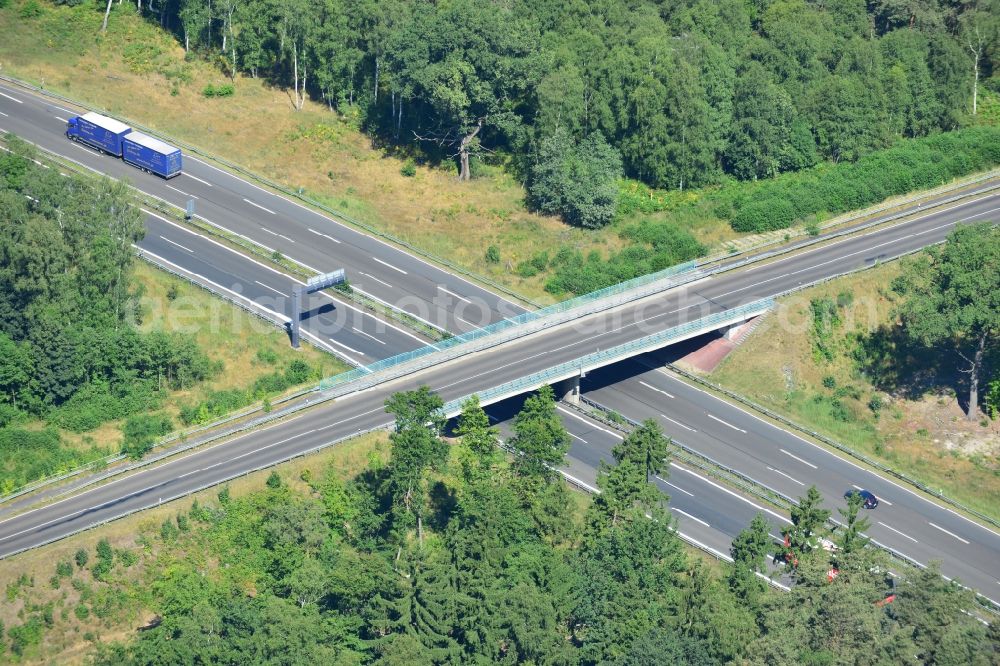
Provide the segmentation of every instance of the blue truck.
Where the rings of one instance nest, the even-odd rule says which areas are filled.
[[[182,167],[182,157],[180,149],[172,146],[154,137],[149,136],[133,130],[123,138],[122,143],[123,150],[122,157],[124,161],[148,172],[156,174],[164,178],[170,178],[181,173]]]
[[[167,178],[180,174],[182,169],[182,156],[180,150],[160,140],[133,130],[127,125],[119,121],[93,112],[71,118],[67,124],[66,136],[71,139],[88,145],[102,152],[121,158],[126,162],[143,170]]]
[[[84,143],[101,151],[118,157],[122,157],[122,139],[133,130],[120,121],[92,112],[82,116],[71,118],[68,122],[66,134],[68,138]]]

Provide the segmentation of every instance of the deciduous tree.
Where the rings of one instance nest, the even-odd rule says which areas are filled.
[[[988,222],[971,225],[960,225],[951,233],[943,246],[930,248],[921,258],[909,265],[904,275],[892,285],[905,299],[899,310],[899,316],[908,334],[928,346],[944,344],[955,345],[957,354],[964,363],[963,371],[968,377],[967,419],[975,420],[979,411],[979,389],[987,350],[1000,340],[1000,253],[1000,228]]]

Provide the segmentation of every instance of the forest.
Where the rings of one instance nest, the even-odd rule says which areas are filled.
[[[394,395],[385,406],[397,421],[388,443],[350,475],[334,460],[322,469],[306,467],[294,478],[276,471],[239,497],[228,486],[126,539],[106,540],[51,565],[54,602],[32,603],[34,582],[26,577],[8,584],[8,599],[25,598],[24,612],[7,626],[5,646],[15,655],[31,659],[47,632],[71,631],[82,622],[96,664],[252,663],[421,664],[912,664],[987,665],[1000,657],[1000,633],[966,613],[976,609],[971,593],[942,578],[933,565],[892,583],[886,567],[900,568],[863,539],[869,524],[856,501],[838,509],[841,526],[830,532],[829,514],[814,488],[805,493],[785,533],[796,556],[780,567],[795,582],[790,592],[773,590],[757,572],[767,572],[776,546],[761,514],[732,542],[732,564],[709,562],[684,546],[663,503],[669,499],[647,480],[668,474],[667,439],[654,421],[642,424],[613,450],[616,465],[602,465],[595,497],[572,491],[553,467],[560,465],[569,443],[549,388],[528,398],[513,424],[509,444],[523,453],[512,457],[499,448],[499,433],[473,398],[451,429],[436,414],[442,400],[426,388]],[[840,546],[834,554],[818,546],[826,535]]]
[[[461,2],[290,0],[138,0],[139,12],[173,32],[187,51],[213,61],[227,73],[262,77],[293,91],[296,107],[310,96],[347,116],[357,117],[377,142],[432,159],[456,159],[462,179],[473,175],[476,159],[505,163],[530,181],[546,180],[545,160],[559,158],[564,170],[582,180],[616,172],[658,188],[685,189],[732,179],[754,180],[808,168],[824,161],[851,161],[903,139],[958,129],[977,113],[978,89],[1000,85],[994,76],[1000,7],[995,0],[827,0],[676,0],[500,2],[471,0]],[[567,209],[567,219],[587,225],[604,222],[602,193],[596,191],[584,211]],[[533,204],[545,211],[559,205],[543,187],[532,190]]]
[[[160,332],[140,333],[137,290],[131,276],[135,253],[132,245],[145,233],[141,214],[131,203],[131,191],[123,182],[60,175],[59,171],[36,162],[34,149],[15,137],[6,137],[9,152],[0,152],[0,457],[0,493],[78,462],[89,454],[61,446],[57,427],[83,433],[111,420],[131,418],[126,444],[139,456],[155,437],[171,429],[170,422],[150,415],[167,390],[187,387],[214,374],[218,369],[188,336]],[[41,419],[48,427],[41,430],[21,427],[24,422]]]

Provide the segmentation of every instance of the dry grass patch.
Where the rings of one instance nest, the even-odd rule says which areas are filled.
[[[9,593],[0,600],[0,620],[8,630],[21,624],[33,614],[51,604],[53,624],[45,629],[41,644],[26,650],[24,663],[84,664],[95,643],[126,638],[153,617],[148,609],[150,585],[154,582],[157,560],[168,549],[158,537],[163,521],[189,512],[195,500],[202,505],[217,504],[218,486],[30,551],[0,561],[0,579],[8,589],[17,588],[12,599]],[[383,464],[388,458],[388,438],[385,432],[376,432],[347,441],[320,452],[275,466],[284,483],[300,494],[310,494],[313,490],[302,478],[316,478],[329,468],[345,481],[374,464]],[[96,581],[92,574],[97,542],[106,538],[116,552],[127,551],[137,555],[136,563],[128,568],[117,562],[108,583]],[[234,498],[261,490],[272,470],[264,470],[232,480],[228,485]],[[73,576],[61,578],[59,588],[54,588],[50,582],[58,562],[73,562]],[[88,564],[81,569],[73,560],[80,548],[88,553]],[[88,609],[86,619],[76,615],[82,596]],[[101,603],[108,607],[106,617],[98,617],[93,608],[104,608]],[[184,552],[169,552],[169,558],[185,557]],[[17,585],[18,580],[27,580],[29,584]]]
[[[563,245],[605,253],[621,243],[613,231],[591,232],[570,228],[556,219],[532,214],[525,209],[523,186],[498,169],[483,167],[483,176],[468,183],[457,182],[452,166],[418,166],[414,178],[401,175],[404,159],[373,148],[369,137],[357,130],[357,118],[337,116],[321,104],[309,102],[297,113],[293,108],[290,93],[259,80],[237,76],[232,98],[205,98],[201,89],[227,80],[218,70],[196,59],[186,61],[181,46],[123,5],[112,12],[107,35],[97,36],[102,16],[89,4],[73,7],[43,5],[45,11],[40,18],[22,19],[17,0],[0,12],[0,29],[6,37],[0,45],[0,70],[146,125],[294,188],[301,188],[343,213],[465,267],[491,277],[528,296],[549,301],[539,278],[522,279],[507,269],[543,250],[554,253]],[[499,265],[488,264],[484,258],[487,247],[497,244],[502,259]]]
[[[901,270],[896,262],[832,281],[781,300],[776,312],[769,315],[748,341],[734,351],[712,375],[710,379],[825,435],[829,436],[883,462],[976,509],[1000,518],[1000,467],[997,456],[1000,451],[1000,421],[967,422],[955,396],[951,376],[937,376],[929,391],[914,399],[899,392],[887,393],[879,390],[858,370],[853,354],[858,345],[857,338],[891,322],[890,282]],[[826,343],[831,352],[829,361],[817,352],[810,300],[824,298],[849,304],[839,308],[841,323],[832,327]]]

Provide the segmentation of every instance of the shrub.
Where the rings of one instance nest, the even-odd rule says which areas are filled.
[[[280,488],[282,484],[281,478],[277,471],[273,470],[268,477],[266,481],[267,488],[275,489]]]
[[[558,215],[568,223],[589,228],[598,228],[611,222],[617,209],[620,193],[618,182],[623,172],[621,156],[616,149],[608,144],[600,133],[596,132],[577,145],[567,130],[560,128],[540,143],[536,164],[531,169],[528,189],[531,206],[544,213]]]
[[[822,382],[823,386],[828,389],[834,389],[836,386],[836,380],[832,375],[827,375],[823,377]]]
[[[89,608],[83,604],[78,604],[74,609],[74,613],[77,619],[81,621],[87,620],[89,618],[90,614]]]
[[[178,535],[179,531],[175,523],[172,519],[168,518],[162,523],[160,533],[162,540],[165,542],[173,541]]]
[[[492,264],[497,264],[501,261],[500,251],[497,245],[490,245],[487,249],[485,255],[485,259],[487,263]]]
[[[309,380],[312,374],[312,370],[306,362],[300,359],[294,359],[286,369],[285,376],[290,386],[303,383]]]
[[[106,538],[102,538],[98,543],[96,547],[96,551],[98,560],[109,561],[113,560],[113,551],[109,542]]]
[[[133,550],[123,549],[117,552],[118,561],[120,562],[123,567],[127,568],[132,566],[138,562],[138,556]]]
[[[82,548],[77,550],[75,554],[74,559],[76,563],[79,568],[83,568],[87,564],[89,557],[88,552]]]
[[[56,566],[56,572],[57,576],[62,577],[69,577],[73,575],[73,563],[69,561],[60,561]]]
[[[1000,377],[989,382],[984,398],[985,407],[991,419],[996,419],[1000,413]]]
[[[20,7],[19,14],[20,18],[25,19],[32,19],[40,17],[45,13],[43,7],[35,0],[29,0]]]
[[[122,452],[134,460],[138,460],[150,450],[157,438],[170,432],[173,428],[173,424],[169,416],[152,414],[137,414],[128,418],[123,428],[124,439]]]
[[[11,642],[11,648],[14,653],[21,656],[27,647],[38,645],[41,641],[43,633],[43,627],[40,618],[34,616],[22,625],[16,627],[12,627],[8,632]]]
[[[207,84],[202,91],[203,96],[208,98],[217,97],[225,97],[232,96],[235,91],[233,84],[229,83],[225,83],[217,85]]]
[[[262,348],[257,350],[256,356],[257,360],[268,365],[274,365],[277,363],[278,357],[276,352],[270,349]]]
[[[400,174],[405,177],[413,178],[416,174],[416,165],[412,159],[408,159],[403,164],[400,169]]]
[[[830,404],[830,414],[833,419],[843,422],[850,422],[854,420],[853,415],[847,406],[837,399],[833,399]]]

